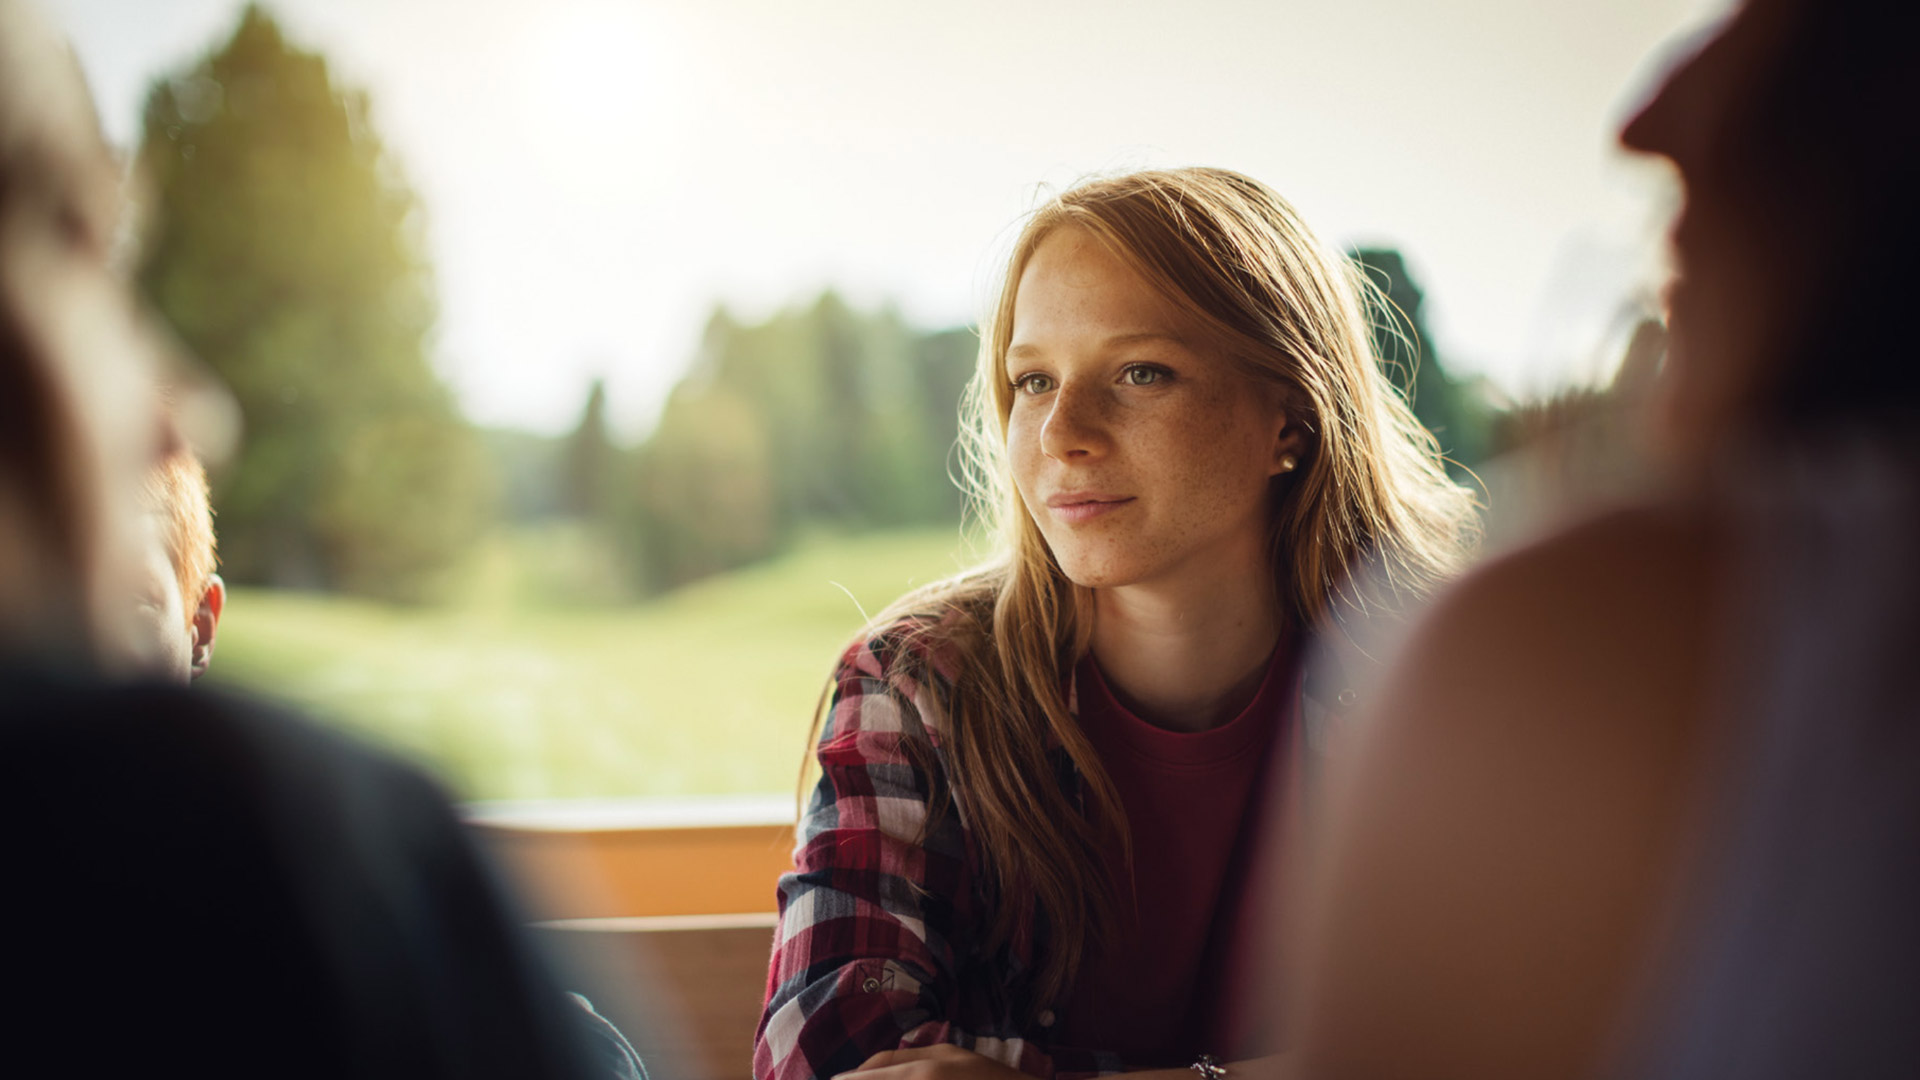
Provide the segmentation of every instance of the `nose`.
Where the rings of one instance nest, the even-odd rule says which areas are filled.
[[[1104,406],[1098,393],[1070,381],[1054,392],[1041,430],[1040,447],[1045,455],[1061,462],[1086,460],[1103,455],[1110,445],[1109,426],[1104,415]]]
[[[1704,84],[1712,84],[1726,26],[1704,28],[1669,48],[1668,70],[1650,97],[1638,108],[1619,133],[1620,143],[1629,150],[1666,157],[1684,168],[1701,119],[1697,114],[1709,103],[1703,99]]]
[[[1627,150],[1650,155],[1666,155],[1670,141],[1667,136],[1665,97],[1665,86],[1661,91],[1645,103],[1627,122],[1619,132],[1619,141]]]
[[[1684,91],[1685,87],[1669,80],[1627,121],[1619,132],[1620,144],[1630,151],[1667,158],[1678,165],[1681,158],[1683,108],[1676,104],[1677,91]]]

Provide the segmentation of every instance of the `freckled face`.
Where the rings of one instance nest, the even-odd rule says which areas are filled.
[[[1277,473],[1289,429],[1273,394],[1200,346],[1194,322],[1091,234],[1063,227],[1043,240],[1020,276],[1005,370],[1013,395],[1008,431],[1008,450],[1021,498],[1069,580],[1093,588],[1169,582],[1191,573],[1256,572],[1265,560],[1270,478]]]

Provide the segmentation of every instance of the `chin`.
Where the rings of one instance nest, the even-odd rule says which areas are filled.
[[[1143,577],[1143,570],[1128,560],[1096,552],[1078,552],[1062,553],[1055,551],[1055,558],[1065,577],[1074,584],[1086,588],[1112,588],[1136,583]]]

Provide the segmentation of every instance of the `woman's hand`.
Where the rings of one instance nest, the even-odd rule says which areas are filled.
[[[1220,1066],[1229,1080],[1279,1080],[1285,1073],[1285,1058],[1279,1054],[1227,1063]],[[1128,1080],[1192,1080],[1196,1072],[1191,1069],[1172,1068],[1139,1071],[1128,1073]]]
[[[856,1069],[840,1076],[869,1080],[1027,1080],[1025,1074],[984,1056],[949,1044],[921,1048],[886,1051],[875,1054]],[[1277,1080],[1284,1073],[1284,1058],[1277,1055],[1231,1063],[1223,1067],[1231,1080]],[[1176,1068],[1131,1073],[1128,1080],[1191,1080],[1188,1071]]]
[[[865,1080],[1031,1080],[1025,1074],[977,1053],[949,1044],[928,1047],[883,1051],[872,1056],[853,1071],[840,1075]]]

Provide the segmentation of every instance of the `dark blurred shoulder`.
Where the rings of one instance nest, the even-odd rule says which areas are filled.
[[[306,815],[349,809],[357,799],[399,800],[437,816],[447,797],[425,774],[384,751],[325,727],[284,706],[223,690],[138,682],[114,683],[61,672],[11,670],[0,672],[0,740],[14,783],[3,798],[17,799],[45,784],[60,788],[60,800],[78,807],[80,791],[110,806],[159,791],[197,791],[201,798],[225,797],[253,805],[296,803]],[[184,805],[176,798],[152,806],[153,813]]]
[[[1328,772],[1324,876],[1315,885],[1303,938],[1326,952],[1315,962],[1314,1015],[1299,1043],[1306,1070],[1339,1059],[1349,1075],[1415,1075],[1443,1053],[1482,1064],[1478,1074],[1560,1076],[1580,1074],[1613,1030],[1688,861],[1715,739],[1705,691],[1719,679],[1713,660],[1723,542],[1711,518],[1684,504],[1646,504],[1597,516],[1486,563],[1454,584],[1419,619],[1377,698],[1338,735]],[[1412,1034],[1399,1045],[1379,1044],[1369,1024]]]
[[[140,1048],[142,1064],[192,1066],[202,1076],[556,1077],[590,1075],[571,1010],[519,930],[520,912],[472,844],[440,788],[416,768],[277,706],[213,690],[109,683],[54,673],[16,670],[0,674],[0,814],[7,818],[9,887],[0,891],[0,920],[19,930],[9,967],[31,998],[9,1018],[88,1075],[127,1064],[88,1047],[92,1033],[110,1028],[117,1047]]]
[[[1457,591],[1473,595],[1503,596],[1509,588],[1540,601],[1589,599],[1599,605],[1652,595],[1679,600],[1678,594],[1695,594],[1711,580],[1723,539],[1721,522],[1706,504],[1680,499],[1668,499],[1615,507],[1575,522],[1487,562],[1460,582]]]
[[[1638,654],[1657,641],[1698,630],[1720,587],[1729,549],[1722,522],[1706,507],[1677,499],[1610,509],[1492,559],[1457,582],[1436,604],[1436,617],[1465,631],[1480,631],[1503,638],[1524,629],[1552,631],[1539,643],[1576,642],[1592,653]]]

